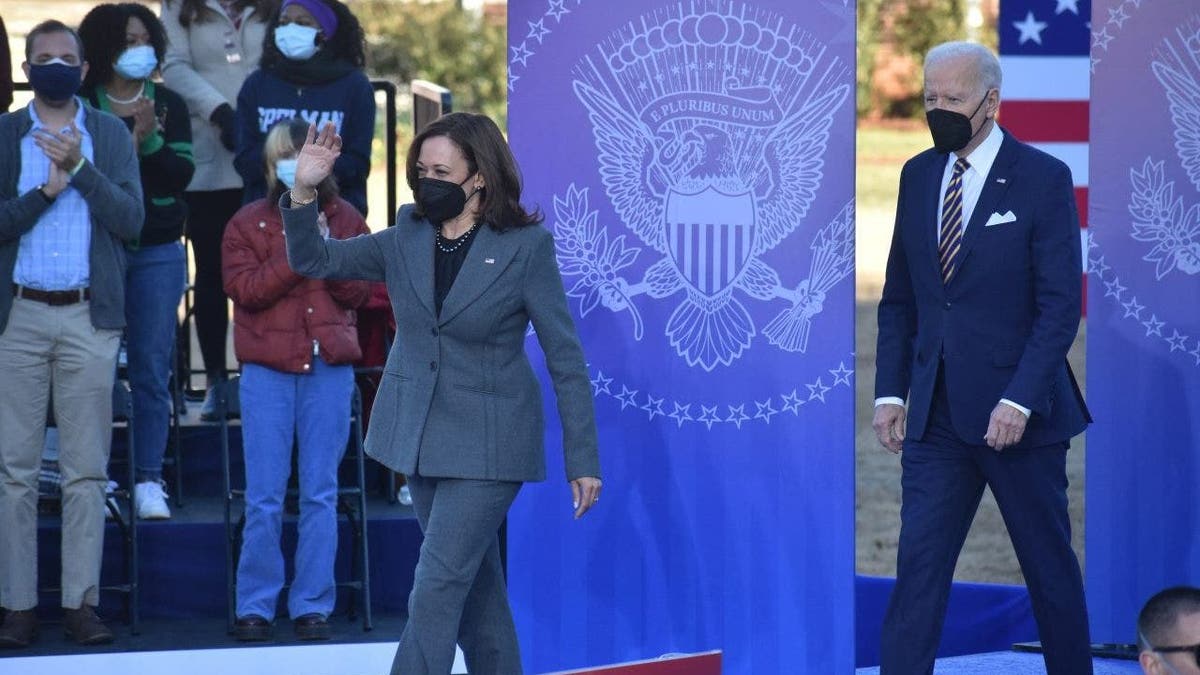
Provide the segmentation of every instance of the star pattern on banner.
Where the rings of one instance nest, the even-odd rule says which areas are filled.
[[[1138,302],[1136,296],[1132,296],[1129,301],[1121,304],[1125,310],[1124,318],[1128,318],[1132,317],[1140,321],[1140,313],[1146,307]]]
[[[854,370],[846,368],[844,362],[840,362],[838,368],[829,370],[830,374],[834,376],[833,386],[836,386],[840,384],[851,385],[851,377],[854,372]]]
[[[564,7],[564,0],[549,0],[549,8],[547,11],[547,15],[553,17],[557,23],[561,21],[563,15],[570,13],[570,11]]]
[[[1119,303],[1122,293],[1128,288],[1120,284],[1119,277],[1115,276],[1109,281],[1105,281],[1104,283],[1106,290],[1105,297],[1114,297]]]
[[[712,406],[702,406],[702,413],[699,418],[699,421],[705,424],[708,429],[711,429],[713,424],[718,423],[722,421],[717,414],[717,405]]]
[[[630,389],[626,386],[622,384],[622,392],[614,397],[621,402],[621,409],[623,410],[628,407],[631,406],[637,407],[636,396],[639,391]]]
[[[1077,15],[1079,14],[1078,4],[1079,0],[1056,0],[1055,14],[1061,14],[1064,12],[1069,11]]]
[[[652,421],[657,416],[664,416],[663,404],[664,400],[663,398],[656,398],[648,394],[646,395],[647,400],[645,404],[641,406],[641,410],[648,412],[648,419]]]
[[[608,394],[610,391],[609,386],[614,379],[610,377],[605,377],[602,371],[597,370],[596,375],[591,381],[595,395],[602,393]]]
[[[729,410],[729,415],[725,421],[732,423],[740,430],[742,423],[750,419],[744,412],[744,404],[740,404],[736,406],[732,405],[728,406]]]
[[[769,425],[774,417],[789,412],[799,417],[801,407],[808,403],[828,403],[834,390],[845,389],[852,397],[854,386],[854,369],[847,367],[847,361],[853,363],[854,353],[850,352],[849,359],[841,358],[835,368],[827,368],[817,371],[833,377],[831,384],[825,384],[825,375],[820,375],[813,381],[802,386],[808,390],[808,395],[799,394],[799,387],[764,398],[754,398],[716,403],[709,405],[702,402],[679,400],[669,396],[641,391],[615,380],[589,364],[592,388],[597,399],[608,398],[620,403],[620,410],[646,414],[648,421],[653,422],[660,417],[671,420],[678,429],[696,422],[709,429],[718,424],[727,423],[738,430],[760,423]],[[701,410],[699,414],[692,413],[697,409]]]
[[[1029,10],[1023,21],[1013,22],[1012,25],[1020,31],[1019,44],[1023,44],[1029,41],[1032,41],[1038,44],[1042,44],[1041,32],[1047,28],[1048,24],[1037,20],[1032,10]]]
[[[768,399],[764,402],[755,401],[756,411],[754,418],[756,419],[760,419],[769,424],[772,416],[779,413],[772,407],[771,399]]]
[[[1124,3],[1114,8],[1108,8],[1109,18],[1108,23],[1114,24],[1118,29],[1122,28],[1125,21],[1129,19],[1129,15],[1125,12]]]
[[[519,45],[509,47],[512,51],[511,63],[520,63],[523,67],[527,66],[527,62],[528,58],[534,55],[534,52],[528,49],[526,45],[527,43],[523,41]]]
[[[1169,338],[1165,338],[1167,343],[1170,343],[1170,352],[1181,351],[1186,353],[1187,349],[1187,341],[1189,336],[1182,334],[1176,329],[1172,329],[1173,335]]]
[[[1152,314],[1150,320],[1141,323],[1146,327],[1146,336],[1148,337],[1152,335],[1163,336],[1161,331],[1166,322],[1159,320],[1155,314]]]
[[[789,394],[785,394],[781,397],[783,401],[783,406],[782,410],[791,412],[794,415],[798,415],[800,407],[805,403],[797,394],[797,390],[793,389]]]
[[[819,400],[823,403],[825,403],[825,395],[831,388],[823,384],[821,376],[814,383],[806,385],[810,392],[809,400]]]
[[[539,45],[542,44],[544,37],[551,32],[551,31],[544,26],[545,19],[543,18],[535,22],[530,20],[528,24],[530,28],[527,38],[532,39],[536,39]]]
[[[1000,40],[998,46],[1001,57],[1025,56],[1046,59],[1046,64],[1062,59],[1086,59],[1091,51],[1092,28],[1091,24],[1092,6],[1096,0],[1000,0],[997,26]],[[1051,100],[1056,100],[1053,87],[1044,90]]]
[[[674,409],[669,417],[677,423],[677,426],[681,428],[685,422],[690,422],[694,419],[690,414],[690,410],[691,404],[685,404],[681,405],[679,402],[673,402]]]
[[[1191,366],[1200,367],[1200,338],[1194,340],[1195,346],[1193,350],[1188,350],[1189,342],[1193,340],[1189,334],[1159,318],[1157,313],[1143,303],[1122,284],[1110,265],[1105,260],[1095,236],[1091,236],[1088,242],[1088,275],[1106,286],[1105,298],[1113,297],[1121,309],[1114,312],[1113,316],[1125,320],[1136,321],[1144,330],[1144,337],[1152,342],[1160,345],[1169,355],[1178,352]],[[1149,313],[1149,319],[1143,318],[1143,313]],[[1124,299],[1122,295],[1128,295],[1128,299]],[[1100,297],[1098,293],[1094,297]]]

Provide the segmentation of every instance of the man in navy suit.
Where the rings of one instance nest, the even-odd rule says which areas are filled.
[[[975,43],[953,42],[932,48],[925,61],[925,108],[935,147],[908,160],[901,175],[896,220],[880,307],[874,430],[885,449],[902,455],[902,506],[896,582],[880,638],[882,675],[919,675],[932,672],[956,561],[986,485],[996,497],[1027,583],[1050,675],[1085,675],[1092,672],[1087,618],[1080,569],[1070,544],[1065,458],[1070,440],[1091,421],[1066,358],[1080,321],[1082,280],[1080,236],[1070,171],[1062,162],[1016,140],[996,124],[1001,81],[1000,63],[990,50]]]

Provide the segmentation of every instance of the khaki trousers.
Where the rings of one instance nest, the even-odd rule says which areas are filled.
[[[105,524],[106,472],[111,440],[112,394],[115,365],[121,330],[93,328],[87,302],[59,307],[15,297],[8,323],[0,338],[0,533],[0,606],[10,610],[27,610],[37,605],[37,519],[38,481],[51,386],[60,441],[60,469],[62,477],[62,606],[71,609],[99,604],[99,580]]]

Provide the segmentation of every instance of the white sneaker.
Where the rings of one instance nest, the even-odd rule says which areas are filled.
[[[134,491],[134,499],[139,519],[152,520],[163,520],[171,518],[171,513],[166,501],[166,494],[160,481],[137,482]]]
[[[120,506],[113,495],[118,486],[116,482],[110,480],[106,484],[106,503],[105,514],[106,520],[112,520],[116,518],[116,514],[120,514]]]
[[[398,493],[398,500],[400,504],[407,506],[412,506],[412,499],[410,490],[408,484],[401,486]]]

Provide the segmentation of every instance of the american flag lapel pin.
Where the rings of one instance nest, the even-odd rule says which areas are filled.
[[[484,259],[485,264],[493,264],[495,263],[495,259],[490,257]]]
[[[998,178],[997,177],[996,182],[1000,184],[1006,184],[1007,180],[1006,178]]]

